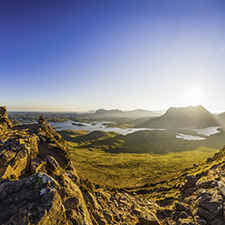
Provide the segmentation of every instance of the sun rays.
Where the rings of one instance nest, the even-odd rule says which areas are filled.
[[[186,104],[189,105],[195,106],[199,105],[203,105],[204,97],[204,95],[202,89],[200,87],[194,86],[195,87],[190,87],[186,90],[185,95]]]

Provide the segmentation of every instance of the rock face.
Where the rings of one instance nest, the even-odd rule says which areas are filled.
[[[88,224],[92,224],[82,193],[78,187],[79,179],[75,170],[70,160],[70,155],[67,149],[66,144],[62,137],[52,129],[50,125],[45,123],[44,118],[37,124],[25,125],[12,127],[7,119],[7,112],[4,107],[1,112],[3,125],[8,124],[7,129],[3,130],[0,142],[0,216],[1,224]]]
[[[225,223],[225,206],[224,202],[225,194],[224,196],[225,184],[223,181],[211,180],[204,180],[200,181],[194,176],[187,175],[187,182],[180,186],[181,194],[179,201],[175,203],[175,209],[172,215],[164,220],[161,224],[182,224],[205,225],[207,224],[212,225],[217,224],[221,225]]]
[[[3,180],[0,184],[0,213],[1,223],[6,225],[7,224],[47,224],[50,220],[54,224],[67,224],[65,208],[63,205],[62,200],[57,190],[59,185],[54,179],[45,174],[38,173],[29,177],[16,181],[11,181]]]
[[[160,223],[156,215],[156,213],[160,208],[156,203],[150,200],[142,199],[131,195],[125,192],[120,192],[110,193],[101,189],[93,192],[94,193],[89,193],[85,194],[85,198],[88,205],[92,205],[93,207],[90,211],[91,216],[94,224],[131,224],[129,225],[136,224],[146,224],[159,225]]]
[[[7,107],[0,107],[0,134],[9,127],[10,128],[13,126],[9,119],[8,118],[8,114],[6,108]]]
[[[66,144],[60,135],[53,130],[49,124],[46,124],[43,116],[41,116],[37,124],[24,125],[12,127],[7,119],[7,111],[3,108],[2,118],[7,122],[7,128],[2,134],[0,142],[0,218],[1,224],[69,224],[83,224],[87,225],[98,224],[161,224],[156,216],[156,212],[160,207],[155,203],[149,200],[144,200],[134,196],[125,192],[110,192],[106,191],[102,188],[97,189],[93,188],[87,190],[80,181],[70,159],[70,154],[67,149]]]
[[[65,142],[60,135],[53,130],[49,124],[45,123],[44,117],[40,117],[38,124],[22,125],[13,127],[8,119],[6,108],[1,106],[0,111],[1,132],[0,145],[0,223],[4,225],[8,225],[15,224],[20,225],[29,224],[46,225],[44,224],[63,225],[105,225],[109,224],[128,225],[208,225],[220,225],[225,224],[225,183],[223,182],[225,163],[220,165],[217,172],[221,179],[214,180],[213,175],[210,180],[198,180],[195,176],[191,175],[186,176],[187,181],[179,187],[180,193],[179,201],[174,203],[174,208],[164,208],[149,199],[143,199],[134,194],[124,191],[106,191],[103,187],[99,188],[87,181],[80,180],[70,160],[70,155]],[[225,157],[225,147],[217,154],[212,158]]]

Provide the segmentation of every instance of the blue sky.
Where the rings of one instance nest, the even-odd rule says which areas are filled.
[[[6,105],[8,110],[35,111],[84,111],[101,108],[130,110],[140,108],[152,110],[166,109],[172,106],[176,107],[201,104],[210,111],[217,112],[225,111],[225,87],[225,0],[219,0],[107,0],[85,1],[77,0],[8,0],[0,2],[0,105]]]

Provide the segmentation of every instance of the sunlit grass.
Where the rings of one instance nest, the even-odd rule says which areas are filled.
[[[211,156],[219,150],[212,148],[199,148],[194,151],[186,151],[178,153],[170,153],[162,155],[154,154],[139,154],[123,153],[115,154],[107,153],[97,148],[85,149],[87,148],[78,147],[76,143],[68,142],[68,146],[71,153],[73,163],[77,171],[78,175],[84,179],[87,179],[97,184],[110,186],[116,188],[129,188],[141,186],[147,184],[160,182],[165,179],[173,173],[180,171],[193,166],[193,164],[205,162],[206,158]]]

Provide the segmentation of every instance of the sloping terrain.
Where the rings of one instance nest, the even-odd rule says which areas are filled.
[[[25,125],[13,127],[8,120],[6,108],[1,107],[0,134],[0,168],[1,173],[0,188],[0,218],[1,224],[69,224],[119,224],[123,225],[140,224],[166,225],[177,224],[183,225],[188,224],[198,225],[207,224],[212,225],[216,224],[223,225],[225,220],[224,211],[225,185],[223,181],[225,177],[224,167],[225,148],[223,149],[206,162],[177,173],[159,183],[140,187],[135,187],[125,190],[108,190],[104,187],[79,178],[71,162],[71,157],[65,142],[60,135],[53,130],[50,125],[46,124],[42,115],[37,124]],[[107,138],[103,133],[95,133],[91,138]],[[152,200],[157,194],[165,200],[158,201],[159,205]],[[163,205],[170,205],[174,203],[171,208],[164,208]]]
[[[179,152],[191,150],[195,150],[201,147],[209,148],[213,148],[219,150],[224,143],[225,133],[222,129],[219,133],[206,137],[202,135],[205,139],[204,140],[194,141],[185,140],[176,137],[177,132],[173,130],[167,130],[163,131],[157,130],[144,130],[138,131],[125,135],[121,135],[115,132],[94,131],[87,134],[88,131],[79,131],[65,130],[59,132],[65,140],[70,142],[77,143],[77,147],[86,148],[87,150],[93,148],[97,148],[110,153],[145,153],[162,154],[174,152]],[[190,131],[186,130],[181,132],[191,134],[199,136],[195,131]]]

